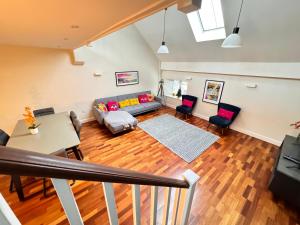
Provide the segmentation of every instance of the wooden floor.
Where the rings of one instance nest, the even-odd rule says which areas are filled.
[[[84,125],[82,131],[82,142],[80,147],[85,156],[85,161],[95,162],[100,164],[106,165],[177,178],[187,169],[191,169],[200,175],[201,179],[197,186],[190,219],[190,224],[208,224],[212,225],[223,224],[233,225],[238,224],[266,224],[291,225],[300,223],[300,214],[294,209],[288,207],[281,200],[274,200],[267,187],[273,165],[278,152],[278,147],[238,132],[230,131],[222,137],[198,158],[191,163],[187,163],[140,129],[122,135],[112,136],[105,128],[101,127],[95,122],[91,122]],[[20,220],[24,224],[68,224],[65,214],[53,189],[49,190],[49,197],[44,198],[41,192],[23,203],[19,202],[16,193],[8,193],[9,177],[5,176],[1,178],[0,190]],[[86,224],[109,224],[101,184],[96,182],[86,182],[76,181],[72,188],[84,220]],[[115,185],[116,198],[120,220],[120,224],[132,224],[131,203],[131,190],[129,185]],[[143,213],[142,224],[149,224],[149,195],[151,190],[147,187],[142,187],[142,209]],[[166,108],[161,110],[136,117],[141,121],[166,113],[174,114],[174,109]],[[36,182],[25,187],[25,193],[29,194],[41,190],[41,182]],[[186,121],[201,128],[206,128],[207,122],[196,117],[192,117]],[[159,199],[162,199],[162,192],[160,191]],[[216,133],[213,127],[210,131]]]

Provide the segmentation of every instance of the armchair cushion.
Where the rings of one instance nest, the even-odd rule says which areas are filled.
[[[193,101],[191,101],[187,99],[183,99],[182,104],[184,106],[188,106],[186,107],[192,108],[193,104]]]
[[[234,114],[234,112],[221,108],[220,108],[218,112],[218,116],[224,118],[228,120],[232,120],[232,118]]]
[[[192,113],[192,108],[184,105],[180,105],[182,106],[178,106],[176,107],[176,111],[184,114],[188,114]]]
[[[222,128],[225,128],[229,126],[232,122],[233,121],[231,121],[219,116],[212,116],[209,118],[209,122],[218,126]]]

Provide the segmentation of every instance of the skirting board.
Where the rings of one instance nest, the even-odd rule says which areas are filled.
[[[85,123],[90,122],[96,120],[94,117],[90,117],[90,118],[81,119],[80,121],[81,123]]]
[[[282,142],[283,141],[276,140],[272,138],[268,137],[265,136],[252,131],[237,127],[231,127],[231,129],[250,136],[267,142],[273,144],[277,146],[280,146]],[[207,121],[209,120],[209,117],[196,113],[193,113],[194,116],[198,117]],[[174,105],[166,103],[167,106],[175,109],[177,107]]]

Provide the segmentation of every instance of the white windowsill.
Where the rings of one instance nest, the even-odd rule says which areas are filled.
[[[175,99],[180,100],[182,100],[182,97],[178,98],[177,96],[167,95],[165,95],[166,97]]]

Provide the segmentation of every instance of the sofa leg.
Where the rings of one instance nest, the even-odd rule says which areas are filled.
[[[185,118],[187,121],[188,117],[188,114],[185,114]]]
[[[224,129],[223,127],[221,131],[222,135],[224,135]]]
[[[177,110],[175,113],[175,118],[177,115]]]

